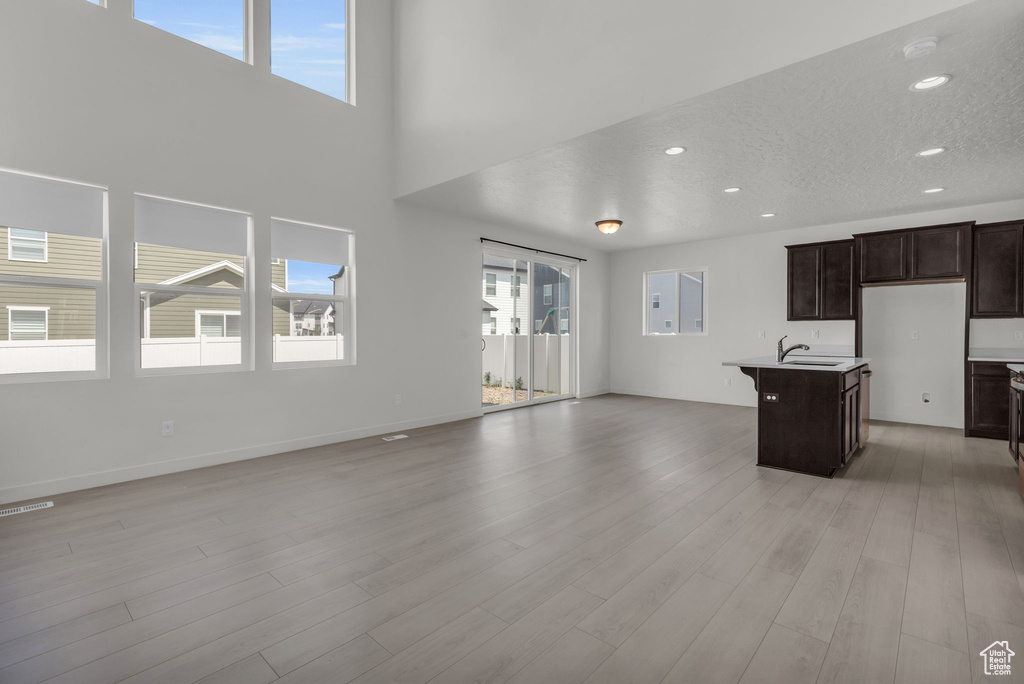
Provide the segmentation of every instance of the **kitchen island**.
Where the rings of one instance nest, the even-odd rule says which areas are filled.
[[[723,366],[734,366],[753,379],[758,396],[758,465],[829,477],[833,476],[868,438],[862,401],[867,399],[868,358],[858,357],[793,356],[778,363],[773,356],[725,362]]]

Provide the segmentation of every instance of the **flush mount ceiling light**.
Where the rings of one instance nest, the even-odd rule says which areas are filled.
[[[622,220],[604,220],[596,222],[597,227],[603,234],[611,234],[616,232],[622,224]]]
[[[763,218],[771,218],[776,216],[776,214],[774,213],[765,213],[760,215]]]
[[[904,54],[907,59],[913,59],[929,55],[937,49],[938,38],[934,37],[927,37],[913,42],[905,46],[903,49]]]
[[[723,192],[728,193],[733,193],[738,192],[742,189],[738,187],[730,187],[724,189]]]
[[[926,194],[930,194],[939,193],[944,191],[944,188],[940,187],[936,188],[933,188],[924,190],[923,193]]]
[[[934,89],[944,85],[951,80],[951,76],[947,74],[943,74],[935,76],[922,79],[913,84],[910,88],[913,91],[924,91]]]
[[[670,155],[677,155],[685,152],[686,148],[677,146],[673,147],[665,149],[665,154]]]
[[[936,155],[944,152],[946,148],[940,147],[928,149],[918,152],[916,156],[922,157],[926,157]]]

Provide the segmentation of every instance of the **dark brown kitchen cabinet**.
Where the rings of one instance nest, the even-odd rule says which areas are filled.
[[[1024,221],[976,226],[973,231],[973,283],[971,301],[971,318],[1002,318],[1022,316],[1022,267],[1024,260],[1022,253],[1022,235],[1024,231]]]
[[[846,320],[855,318],[854,244],[853,239],[788,246],[787,307],[787,320]]]
[[[845,390],[843,394],[843,444],[842,449],[844,462],[850,458],[860,446],[861,408],[861,388],[859,384]]]
[[[901,281],[907,279],[907,233],[892,233],[891,232],[854,237],[860,242],[860,283],[867,283]]]
[[[861,374],[865,367],[842,373],[825,371],[762,367],[758,368],[743,368],[744,372],[754,378],[758,395],[758,465],[832,477],[860,447],[862,442]]]
[[[968,437],[985,437],[1007,440],[1009,436],[1010,420],[1010,409],[1009,382],[1012,375],[1005,362],[975,362],[970,362],[970,382],[969,393],[970,409],[968,413],[969,421],[966,432]]]
[[[861,284],[897,283],[902,282],[927,282],[965,279],[967,272],[967,242],[972,222],[890,231],[854,235],[859,251],[858,277]]]

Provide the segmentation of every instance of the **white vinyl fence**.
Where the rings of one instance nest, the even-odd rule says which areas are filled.
[[[49,341],[0,341],[0,374],[95,370],[95,340],[53,340]],[[158,368],[192,366],[229,365],[241,363],[241,342],[239,338],[198,337],[194,338],[150,338],[142,340],[142,368]],[[291,337],[274,335],[274,360],[280,362],[339,360],[344,358],[344,336],[313,336]]]
[[[95,340],[55,340],[53,341],[0,341],[0,374],[75,371],[95,371]]]
[[[489,373],[492,381],[500,380],[506,387],[518,378],[523,378],[523,387],[527,387],[529,375],[529,339],[533,337],[534,359],[534,390],[541,392],[566,393],[570,391],[571,348],[569,334],[556,335],[552,334],[522,335],[482,335],[484,346],[482,354],[482,373]]]

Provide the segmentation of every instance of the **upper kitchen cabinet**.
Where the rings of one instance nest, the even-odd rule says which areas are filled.
[[[854,236],[859,249],[859,283],[870,284],[951,280],[965,279],[967,270],[967,242],[972,222],[961,223],[911,229],[860,234]]]
[[[1024,230],[1024,220],[976,226],[973,231],[973,285],[971,301],[971,318],[1009,318],[1022,316],[1022,265],[1024,261],[1022,253],[1022,234]]]
[[[855,318],[854,240],[836,241],[787,246],[788,258],[787,299],[787,319],[791,321],[806,320],[847,320]]]

